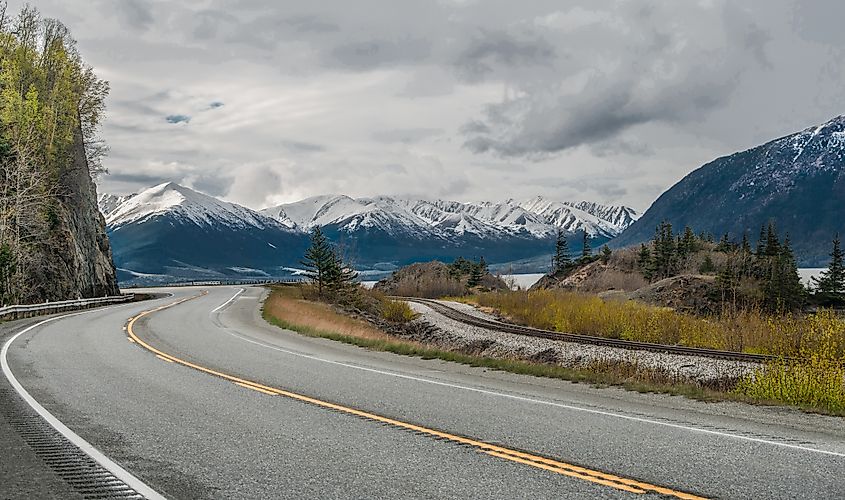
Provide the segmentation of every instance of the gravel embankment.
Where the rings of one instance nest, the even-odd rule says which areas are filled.
[[[631,364],[645,370],[652,370],[681,381],[695,381],[709,385],[737,378],[759,368],[759,364],[688,356],[674,355],[558,341],[517,335],[464,324],[445,317],[422,304],[408,303],[413,310],[421,314],[415,322],[424,327],[416,329],[425,337],[416,340],[432,343],[444,348],[490,357],[511,358],[552,363],[573,368],[620,363]],[[472,315],[486,319],[496,319],[469,305],[449,302],[449,306]]]

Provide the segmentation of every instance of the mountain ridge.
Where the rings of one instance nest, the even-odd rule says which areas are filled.
[[[132,195],[101,195],[98,200],[105,217],[122,281],[142,282],[176,276],[181,278],[200,277],[204,279],[233,277],[239,274],[274,276],[286,275],[297,265],[307,243],[307,231],[319,224],[329,237],[341,246],[359,268],[384,270],[418,261],[485,256],[491,264],[534,258],[550,253],[552,239],[559,227],[573,237],[573,248],[579,244],[578,232],[586,230],[598,245],[622,230],[613,221],[602,219],[602,215],[626,221],[637,213],[628,207],[615,207],[586,202],[554,202],[539,197],[525,202],[508,201],[467,203],[444,200],[427,200],[381,196],[355,199],[344,195],[323,195],[258,211],[212,197],[167,181]],[[593,215],[577,207],[578,203],[600,214]],[[219,248],[225,242],[225,251]]]
[[[688,224],[696,231],[712,232],[717,238],[726,232],[731,239],[738,240],[745,234],[754,242],[762,225],[773,221],[781,233],[789,235],[800,265],[808,267],[826,265],[831,241],[836,233],[845,234],[845,154],[845,114],[825,122],[736,153],[720,157],[694,170],[663,193],[641,217],[609,244],[614,247],[634,245],[647,240],[653,235],[654,229],[662,220],[668,220],[678,231]]]

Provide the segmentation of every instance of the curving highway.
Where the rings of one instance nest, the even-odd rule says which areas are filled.
[[[676,397],[641,394],[489,371],[443,362],[370,351],[322,339],[307,338],[266,324],[259,315],[263,288],[215,287],[170,290],[173,296],[147,302],[98,309],[44,323],[21,334],[6,348],[7,367],[24,389],[56,419],[155,492],[169,498],[618,498],[660,496],[683,498],[845,498],[845,426],[843,420],[780,409],[728,403],[702,403]],[[0,485],[0,497],[16,497]]]

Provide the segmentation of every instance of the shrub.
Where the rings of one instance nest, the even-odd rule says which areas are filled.
[[[381,308],[381,315],[386,320],[398,323],[406,323],[415,319],[417,315],[405,301],[383,300]]]

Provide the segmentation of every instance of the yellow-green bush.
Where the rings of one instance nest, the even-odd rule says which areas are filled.
[[[756,310],[727,311],[719,316],[700,317],[679,313],[667,308],[656,307],[633,301],[606,301],[594,295],[556,290],[525,291],[489,293],[473,296],[471,300],[483,306],[492,307],[516,322],[539,328],[620,339],[769,354],[787,357],[806,357],[814,353],[832,351],[841,357],[845,349],[845,324],[830,311],[823,310],[807,316],[790,314],[773,317]]]
[[[386,300],[382,302],[381,312],[383,318],[389,321],[403,323],[413,320],[416,316],[416,314],[405,301]]]
[[[835,413],[845,413],[845,323],[829,310],[821,310],[799,321],[792,317],[790,321],[780,323],[770,320],[769,324],[782,334],[790,332],[790,328],[800,329],[800,336],[791,335],[797,355],[794,359],[784,359],[770,364],[741,380],[734,391],[756,399],[778,401],[793,405],[822,409]]]

